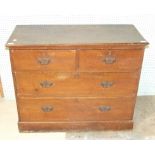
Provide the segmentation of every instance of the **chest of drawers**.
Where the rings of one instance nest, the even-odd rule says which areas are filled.
[[[143,57],[145,47],[148,43],[139,33],[133,25],[24,25],[17,25],[6,45],[9,49],[16,96],[17,105],[19,120],[18,125],[20,131],[37,131],[84,130],[112,130],[131,129],[133,126],[133,116],[137,93]]]

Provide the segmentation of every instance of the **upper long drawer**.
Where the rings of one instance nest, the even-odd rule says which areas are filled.
[[[11,58],[13,62],[12,64],[14,70],[42,70],[61,71],[74,71],[75,69],[75,50],[12,50],[11,53]]]
[[[98,72],[126,72],[136,70],[140,68],[141,68],[143,57],[143,50],[80,50],[79,59],[80,57],[79,70],[83,72],[87,71]]]
[[[103,97],[108,98],[113,97],[132,96],[136,95],[138,85],[139,73],[140,72],[130,73],[81,73],[78,75],[71,73],[61,73],[45,72],[37,71],[35,72],[20,72],[14,73],[15,77],[16,85],[16,91],[18,95],[24,96],[55,97]]]

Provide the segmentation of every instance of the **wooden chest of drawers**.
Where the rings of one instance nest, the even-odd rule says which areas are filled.
[[[6,46],[9,48],[15,89],[19,121],[18,123],[20,131],[32,131],[77,130],[105,130],[110,129],[114,130],[129,129],[133,127],[133,116],[138,87],[144,51],[145,47],[148,43],[139,33],[133,25],[26,25],[21,25],[16,27],[13,33],[8,41]]]

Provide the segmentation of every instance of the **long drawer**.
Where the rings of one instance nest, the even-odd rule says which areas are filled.
[[[43,70],[60,71],[74,71],[75,69],[75,50],[12,50],[11,53],[11,57],[14,70],[14,71],[23,70]]]
[[[18,103],[20,121],[25,122],[38,122],[59,121],[70,121],[68,122],[75,121],[95,121],[126,120],[131,120],[132,118],[135,101],[135,99],[133,98],[128,98],[106,99],[40,99],[31,99],[19,98]]]
[[[19,72],[13,73],[16,75],[15,76],[17,95],[28,96],[55,96],[62,97],[60,96],[77,97],[90,97],[88,96],[93,97],[91,96],[98,97],[113,97],[132,96],[136,94],[137,90],[137,85],[139,77],[139,73],[97,73],[99,74],[87,73],[76,74],[68,73],[59,73],[47,72],[43,72],[37,71],[39,72]]]

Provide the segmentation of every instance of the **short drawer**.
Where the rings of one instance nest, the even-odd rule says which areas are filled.
[[[130,98],[108,99],[29,99],[19,98],[18,102],[19,114],[20,121],[27,122],[35,122],[62,121],[100,121],[119,120],[130,120],[132,119],[135,100],[134,98]]]
[[[59,71],[74,71],[75,69],[75,51],[73,50],[11,50],[11,55],[12,63],[14,71],[23,70],[42,70]]]
[[[124,49],[126,50],[83,50],[79,51],[79,71],[83,72],[87,71],[100,72],[124,72],[133,71],[141,68],[143,57],[143,50],[128,50]]]
[[[137,91],[138,80],[139,78],[139,73],[100,73],[96,74],[90,73],[83,73],[76,75],[77,74],[65,73],[41,72],[37,71],[39,72],[19,72],[15,73],[15,77],[16,85],[17,95],[28,96],[55,96],[59,97],[63,96],[72,97],[87,97],[91,96],[98,97],[96,96],[103,97],[112,97],[131,96],[135,95]]]

